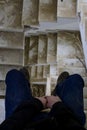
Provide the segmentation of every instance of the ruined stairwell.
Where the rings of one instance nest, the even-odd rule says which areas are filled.
[[[5,76],[7,71],[13,68],[17,68],[18,69],[23,66],[27,66],[30,74],[31,79],[30,77],[32,91],[34,96],[50,95],[51,92],[55,86],[58,75],[63,71],[67,71],[71,74],[77,73],[81,75],[85,81],[84,94],[84,110],[87,115],[87,37],[86,39],[87,33],[87,17],[86,19],[87,11],[87,4],[86,0],[68,0],[64,1],[58,0],[45,0],[47,1],[41,0],[14,0],[10,0],[4,1],[6,0],[1,0],[0,3],[0,122],[2,122],[4,118],[4,108],[5,86],[5,82],[4,84]],[[86,126],[87,128],[87,123]]]

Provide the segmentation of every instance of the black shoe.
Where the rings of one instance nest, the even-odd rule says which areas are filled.
[[[57,84],[59,84],[63,82],[63,81],[69,77],[69,73],[67,71],[63,71],[65,72],[62,72],[59,76],[57,80]],[[57,95],[55,93],[56,89],[56,87],[52,92],[51,94],[54,95]]]
[[[57,84],[58,84],[62,82],[69,77],[69,73],[67,71],[63,71],[65,72],[62,72],[59,76],[57,80]]]
[[[30,77],[29,72],[27,68],[28,67],[22,67],[22,69],[21,67],[19,71],[23,73],[26,79],[30,82]]]

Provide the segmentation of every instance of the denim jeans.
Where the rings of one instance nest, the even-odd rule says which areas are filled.
[[[56,85],[56,89],[55,92],[56,90],[56,95],[57,95],[61,98],[65,105],[69,107],[74,113],[81,122],[83,126],[85,124],[86,118],[84,111],[84,105],[83,92],[84,82],[82,78],[79,74],[74,74],[72,75],[71,75],[65,80],[61,83]]]
[[[5,117],[8,118],[13,112],[17,107],[19,104],[25,101],[30,100],[32,99],[32,95],[29,82],[26,79],[23,73],[15,69],[10,70],[8,73],[7,73],[5,81],[6,85],[6,90],[5,105]]]
[[[74,112],[78,119],[80,119],[81,122],[84,126],[85,122],[86,118],[85,119],[84,109],[83,96],[83,92],[84,82],[81,76],[77,74],[76,74],[69,76],[66,80],[61,83],[56,85],[56,95],[58,95],[62,100],[66,106],[67,106]],[[32,95],[29,82],[28,81],[23,74],[19,71],[15,69],[11,70],[7,73],[5,83],[6,81],[6,89],[5,106],[6,118],[7,118],[11,115],[18,105],[24,101],[31,100],[33,99]],[[44,116],[44,114],[38,116],[41,117],[39,118],[46,117],[46,112]]]

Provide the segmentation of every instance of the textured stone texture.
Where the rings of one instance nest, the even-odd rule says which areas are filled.
[[[3,64],[10,64],[19,65],[23,64],[23,59],[20,57],[23,57],[23,51],[22,50],[10,49],[3,49],[5,48],[2,49],[1,47],[0,52],[0,63]]]
[[[58,20],[57,19],[57,0],[53,1],[55,0],[40,0],[39,7],[40,5],[39,10],[39,19],[40,23],[42,21],[50,21],[50,22]]]
[[[0,25],[6,27],[10,27],[15,28],[13,27],[18,28],[22,27],[21,26],[21,20],[22,12],[23,0],[14,0],[16,1],[12,0],[10,0],[4,1],[6,0],[1,0],[0,3]]]
[[[8,31],[2,30],[4,31],[0,31],[0,96],[4,96],[5,94],[5,84],[4,82],[6,74],[9,70],[14,69],[19,69],[23,64],[23,48],[24,50],[23,43],[24,33],[22,31],[18,32],[19,31],[15,32],[17,31]]]
[[[0,79],[0,96],[4,97],[3,96],[5,95],[5,91],[6,87],[5,82]]]
[[[43,34],[37,35],[39,36],[34,35],[29,37],[26,43],[26,47],[27,49],[29,45],[29,60],[31,60],[27,63],[32,64],[30,67],[31,83],[33,87],[34,84],[34,88],[36,92],[35,86],[37,86],[37,84],[44,84],[45,87],[46,85],[47,79],[45,78],[50,77],[55,77],[55,83],[54,81],[50,81],[51,83],[51,89],[52,91],[56,84],[56,80],[59,74],[63,71],[67,71],[71,74],[76,73],[81,74],[84,78],[86,81],[85,76],[86,78],[86,71],[84,67],[85,63],[84,58],[82,46],[80,38],[80,33],[78,32],[63,31],[59,31],[56,33],[48,33],[44,35]],[[45,53],[47,54],[45,59]],[[42,54],[41,57],[40,59],[40,54]],[[36,47],[35,45],[34,43],[36,43]],[[36,58],[33,57],[35,56]],[[31,42],[31,46],[30,44]],[[40,62],[37,62],[38,61]],[[35,94],[36,96],[36,93]],[[37,94],[38,96],[38,93]]]
[[[77,12],[80,12],[81,11],[81,7],[84,3],[85,6],[87,3],[87,1],[85,0],[77,0]]]
[[[48,40],[47,53],[47,63],[54,63],[58,60],[56,58],[57,52],[57,34],[55,33],[49,33],[48,36]]]
[[[23,43],[24,33],[22,32],[15,32],[9,31],[11,32],[5,31],[0,31],[0,48],[10,48],[19,49],[23,49]]]
[[[42,64],[40,63],[46,63],[47,61],[47,36],[45,35],[39,35],[39,41],[38,45],[39,43],[38,48],[38,63]]]
[[[24,0],[23,5],[23,10],[22,21],[22,25],[37,25],[38,23],[38,18],[39,4],[39,0]]]
[[[57,61],[59,58],[64,58],[62,59],[67,58],[75,58],[76,59],[78,55],[79,58],[83,58],[83,52],[81,43],[80,39],[79,35],[80,36],[78,32],[72,32],[64,31],[66,32],[62,31],[64,32],[59,32],[58,35],[58,40],[57,45],[58,43],[58,48],[56,49],[58,49],[57,53],[58,51],[57,55],[58,57]]]
[[[86,4],[82,4],[81,7],[81,22],[84,26],[84,24],[83,24],[85,17],[87,17],[87,2]]]
[[[33,84],[32,87],[32,94],[36,97],[37,96],[41,97],[39,96],[44,96],[45,94],[45,89],[46,91],[45,86],[46,85],[40,84],[41,85],[35,84]]]
[[[37,63],[38,53],[38,36],[31,36],[30,38],[29,51],[29,62],[30,64],[35,63]]]
[[[78,1],[74,0],[64,0],[66,1],[62,0],[64,1],[58,0],[58,6],[57,11],[58,9],[57,13],[58,11],[57,16],[60,17],[71,17],[69,18],[73,17],[71,18],[76,17],[76,2]]]
[[[3,81],[5,80],[6,73],[10,70],[13,69],[18,69],[22,66],[12,65],[4,64],[6,65],[0,65],[0,80]]]

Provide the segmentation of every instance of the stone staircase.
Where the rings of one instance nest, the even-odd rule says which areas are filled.
[[[64,1],[60,0],[46,0],[10,0],[4,1],[6,0],[1,0],[0,3],[0,105],[0,109],[1,113],[0,123],[4,118],[4,108],[5,86],[4,79],[5,81],[5,76],[8,70],[15,68],[19,69],[20,67],[25,65],[29,70],[31,79],[31,84],[33,95],[36,96],[50,95],[55,86],[58,75],[63,71],[67,71],[71,74],[77,73],[81,75],[85,81],[84,94],[84,107],[86,115],[87,113],[87,37],[86,39],[87,31],[87,19],[86,17],[87,13],[86,4],[86,0],[77,0],[79,1],[72,0],[68,0]]]
[[[83,65],[84,64],[84,60],[83,51],[80,39],[80,35],[78,31],[73,32],[67,31],[60,31],[56,32],[46,32],[46,34],[33,34],[33,37],[30,33],[30,36],[25,38],[28,40],[25,40],[25,52],[27,52],[25,55],[26,58],[27,56],[27,59],[25,59],[25,65],[28,66],[31,74],[31,82],[32,84],[36,82],[44,82],[44,83],[46,82],[46,78],[50,76],[58,76],[61,72],[65,70],[70,72],[70,74],[77,73],[81,74],[85,79],[86,77],[86,73],[85,69]]]

